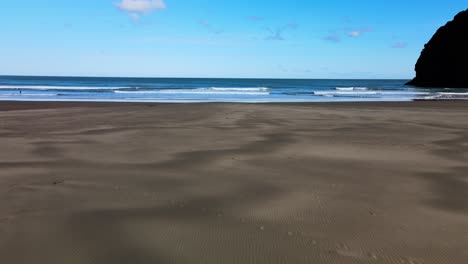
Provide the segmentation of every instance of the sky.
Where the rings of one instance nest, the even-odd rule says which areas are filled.
[[[443,25],[461,11],[468,8],[468,0],[449,1],[445,0],[352,0],[293,0],[287,1],[271,0],[55,0],[1,0],[0,5],[0,75],[95,76],[142,77],[296,78],[381,79],[408,79],[414,77],[414,65],[423,47],[439,27]]]

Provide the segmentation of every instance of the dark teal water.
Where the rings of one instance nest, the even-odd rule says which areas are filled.
[[[347,101],[410,101],[418,99],[468,99],[468,89],[420,89],[404,85],[409,80],[310,80],[288,79],[213,79],[167,78],[118,78],[84,77],[60,77],[0,76],[0,100],[45,101],[101,101],[124,102],[242,102],[251,103],[274,102],[324,102]]]

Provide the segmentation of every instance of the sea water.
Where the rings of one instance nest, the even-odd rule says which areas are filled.
[[[431,100],[468,100],[468,89],[450,89],[446,88],[426,89],[418,88],[404,85],[409,80],[334,80],[304,79],[224,79],[202,78],[121,78],[99,77],[43,77],[21,76],[0,76],[0,100],[31,101],[65,101],[122,102],[162,102],[166,103],[227,102],[254,103],[285,102],[327,102],[396,101]]]

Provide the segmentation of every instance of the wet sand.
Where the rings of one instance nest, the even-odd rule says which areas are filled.
[[[66,264],[85,263],[216,263],[331,263],[466,264],[468,256],[468,102],[355,103],[283,104],[179,104],[57,103],[0,102],[0,263],[29,263]]]

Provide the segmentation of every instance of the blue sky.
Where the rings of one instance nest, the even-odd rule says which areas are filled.
[[[44,0],[30,0],[16,1],[9,0],[0,2],[0,26],[2,34],[0,41],[0,75],[120,76],[175,77],[334,78],[410,78],[414,75],[413,68],[423,46],[440,26],[452,19],[455,14],[468,7],[468,1],[423,0],[345,0],[298,0],[292,1],[258,0]]]

